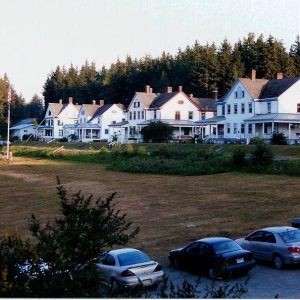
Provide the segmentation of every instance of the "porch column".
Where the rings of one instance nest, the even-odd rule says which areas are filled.
[[[179,126],[179,139],[181,139],[181,126]]]
[[[273,136],[274,133],[274,122],[272,120],[272,125],[271,132]]]
[[[291,123],[289,123],[288,126],[288,139],[292,138],[290,137],[291,133]]]
[[[265,123],[262,123],[262,138],[264,136],[265,128]]]
[[[218,133],[219,127],[218,129],[218,124],[216,124],[216,138],[218,138]]]
[[[252,135],[255,136],[256,136],[256,123],[252,123],[252,128],[253,126],[252,131]]]

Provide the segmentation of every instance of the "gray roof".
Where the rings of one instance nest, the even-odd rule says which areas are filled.
[[[212,98],[200,98],[190,97],[190,98],[201,110],[206,111],[216,111],[216,100]]]
[[[97,129],[102,127],[98,124],[89,123],[85,123],[83,124],[79,124],[75,127],[78,128],[86,128],[91,129],[95,128]]]
[[[164,119],[150,119],[152,120],[147,120],[137,124],[138,125],[147,125],[151,122],[156,122],[160,121],[164,123],[168,124],[172,126],[193,126],[195,125],[193,121],[186,120],[182,120]]]
[[[172,98],[179,93],[177,92],[174,92],[170,93],[163,93],[156,97],[153,101],[150,106],[150,108],[159,108],[166,103]]]
[[[273,113],[275,114],[267,114],[257,115],[244,120],[246,122],[261,122],[265,121],[270,122],[274,121],[275,122],[300,122],[300,114],[279,113]]]
[[[141,103],[143,103],[144,108],[149,108],[154,99],[160,94],[154,93],[137,92],[136,93],[136,94]]]
[[[216,117],[200,120],[195,122],[196,125],[201,125],[218,124],[225,124],[225,117],[223,116],[216,116]]]
[[[13,125],[14,126],[15,126],[26,124],[30,124],[31,126],[32,122],[33,122],[37,120],[36,118],[28,118],[21,120]]]
[[[108,125],[114,127],[115,125],[116,127],[126,125],[130,123],[127,121],[123,121],[115,123]]]
[[[276,80],[277,79],[271,80],[269,80],[267,84],[263,87],[262,91],[259,97],[260,99],[269,98],[273,98],[278,97],[282,94],[289,88],[294,84],[300,79],[299,77],[294,77],[296,78],[287,78]]]
[[[16,125],[11,127],[10,130],[18,130],[30,127],[37,127],[37,125],[31,124],[19,124],[21,125]]]
[[[88,121],[90,122],[94,119],[100,116],[112,106],[114,104],[104,104],[104,105],[98,108],[91,119]]]

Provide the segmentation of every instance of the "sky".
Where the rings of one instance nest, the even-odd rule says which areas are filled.
[[[147,54],[156,57],[160,56],[164,50],[174,56],[179,48],[183,49],[194,44],[196,40],[201,44],[215,42],[218,47],[225,38],[232,44],[246,37],[250,32],[254,32],[257,38],[261,33],[266,38],[270,35],[281,41],[288,51],[300,32],[300,0],[156,0],[0,0],[0,78],[6,73],[14,89],[29,102],[35,93],[42,97],[43,86],[48,76],[58,65],[68,67],[72,64],[80,68],[86,61],[95,63],[99,71],[104,64],[107,68],[118,59],[124,60],[128,54],[133,58],[141,58]]]

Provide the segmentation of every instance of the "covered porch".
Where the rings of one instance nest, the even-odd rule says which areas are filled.
[[[200,120],[195,122],[196,129],[196,134],[198,134],[202,139],[207,138],[222,139],[225,137],[224,136],[225,116],[217,116],[212,118]]]
[[[37,138],[41,140],[48,141],[52,140],[54,137],[54,128],[49,126],[39,126],[38,128],[37,126],[36,134],[35,132]]]
[[[300,114],[294,114],[279,113],[275,114],[267,114],[254,116],[250,118],[245,120],[245,123],[252,124],[253,132],[253,137],[257,136],[263,139],[271,139],[274,133],[283,133],[286,137],[289,144],[298,143],[300,142]]]
[[[79,141],[85,142],[100,141],[101,137],[101,126],[100,126],[97,124],[79,124],[81,125],[77,125],[75,133],[78,137]]]

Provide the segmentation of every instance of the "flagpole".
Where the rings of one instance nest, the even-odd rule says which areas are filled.
[[[10,138],[9,139],[10,135],[10,111],[11,95],[11,90],[10,85],[8,89],[7,106],[8,114],[7,121],[8,125],[7,126],[7,163],[9,163],[10,157],[9,147],[10,141],[9,142]]]

